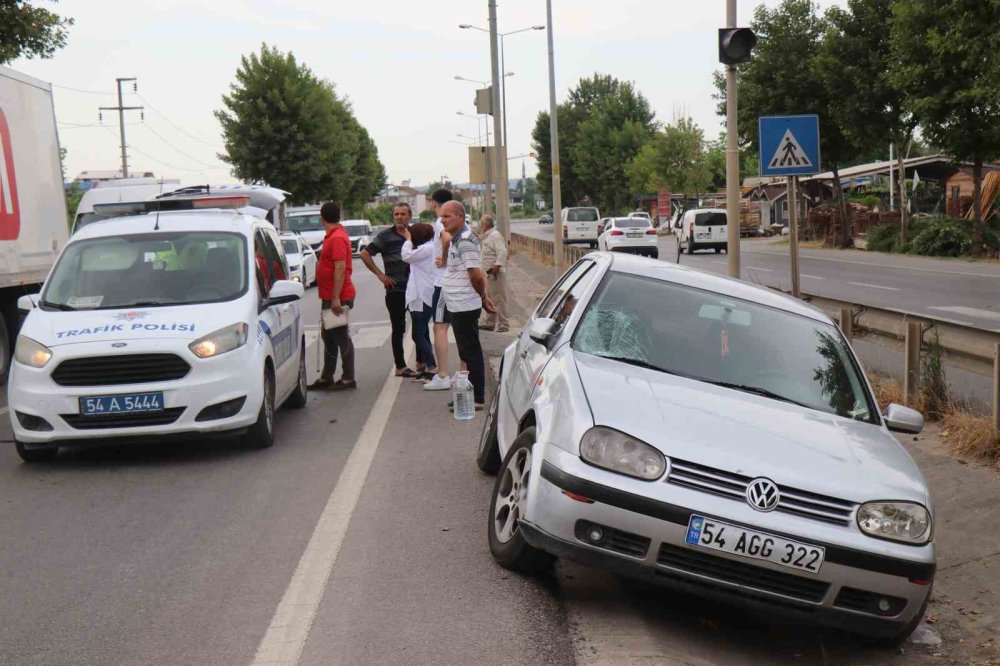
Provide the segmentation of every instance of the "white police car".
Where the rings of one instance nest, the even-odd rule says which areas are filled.
[[[28,463],[52,460],[60,446],[120,442],[153,437],[244,433],[249,445],[265,448],[273,443],[275,405],[306,405],[305,348],[299,304],[304,287],[288,279],[288,268],[276,230],[268,221],[241,212],[249,201],[244,195],[151,202],[139,206],[160,211],[109,219],[83,228],[63,250],[40,295],[21,297],[17,307],[28,312],[16,344],[7,394],[17,452]]]

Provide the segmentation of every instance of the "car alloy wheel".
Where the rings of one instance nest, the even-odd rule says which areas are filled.
[[[520,448],[504,468],[500,479],[496,487],[496,497],[493,515],[496,539],[502,544],[509,543],[517,531],[520,518],[524,515],[524,508],[526,503],[531,465],[531,448]]]

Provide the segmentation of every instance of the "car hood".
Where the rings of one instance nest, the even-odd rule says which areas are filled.
[[[574,355],[596,424],[618,429],[657,447],[666,455],[752,477],[763,476],[783,485],[856,502],[891,499],[910,500],[928,504],[928,495],[924,479],[912,459],[895,438],[883,428],[783,402],[580,353]]]
[[[206,334],[244,319],[236,314],[243,314],[241,308],[235,308],[230,304],[210,304],[169,307],[154,307],[113,310],[91,310],[75,312],[47,311],[36,309],[29,314],[20,333],[50,347],[86,342],[146,339],[182,339],[193,340]]]

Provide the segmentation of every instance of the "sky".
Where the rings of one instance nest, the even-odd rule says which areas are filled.
[[[100,123],[98,106],[116,106],[115,77],[136,77],[137,92],[124,83],[125,106],[145,106],[144,119],[134,110],[125,115],[130,170],[152,171],[158,176],[178,178],[185,184],[231,182],[228,167],[217,157],[222,150],[220,127],[214,115],[234,79],[241,57],[267,44],[292,53],[319,76],[334,83],[339,94],[350,100],[357,117],[374,138],[391,183],[421,185],[446,177],[457,183],[468,180],[467,136],[476,141],[485,124],[457,113],[473,113],[476,84],[455,80],[456,76],[486,81],[490,76],[489,37],[485,32],[458,29],[459,23],[488,28],[487,0],[363,0],[291,0],[281,3],[270,0],[62,0],[57,4],[41,3],[74,20],[67,46],[49,60],[18,59],[7,66],[53,84],[61,145],[67,150],[66,171],[70,179],[85,170],[114,170],[121,167],[117,112],[104,112]],[[561,102],[579,80],[597,72],[636,82],[662,123],[688,114],[713,138],[722,128],[713,99],[712,72],[718,68],[716,30],[725,23],[725,1],[633,0],[553,0],[557,99]],[[549,103],[546,31],[528,31],[505,38],[505,70],[515,74],[507,79],[508,156],[528,155],[535,118]],[[545,0],[501,0],[498,6],[498,30],[508,32],[546,23]],[[534,161],[528,157],[510,160],[510,177],[538,172]],[[758,1],[738,0],[738,24],[747,25]],[[847,0],[819,0],[821,9]],[[780,0],[763,0],[774,7]]]

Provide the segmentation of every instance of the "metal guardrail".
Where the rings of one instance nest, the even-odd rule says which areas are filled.
[[[1000,428],[1000,333],[944,318],[933,317],[905,311],[836,299],[815,294],[801,293],[802,299],[823,311],[840,324],[848,338],[874,336],[900,343],[917,358],[916,368],[911,359],[904,371],[906,393],[914,399],[919,379],[919,351],[929,342],[928,333],[936,331],[943,354],[943,359],[947,364],[982,376],[993,377],[993,410],[995,426]],[[553,241],[534,238],[518,234],[511,234],[511,248],[528,251],[550,264],[553,254]],[[564,254],[567,267],[593,250],[577,246],[564,246]],[[849,312],[850,326],[841,317]],[[780,291],[785,291],[774,287],[768,287]]]

